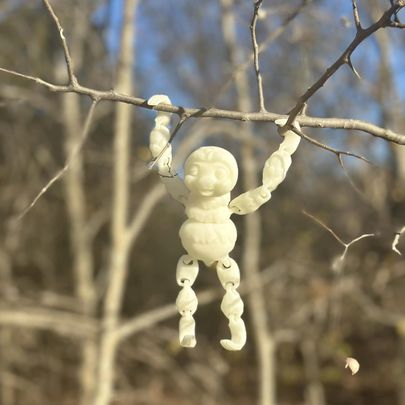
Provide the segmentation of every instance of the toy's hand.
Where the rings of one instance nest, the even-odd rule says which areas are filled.
[[[244,215],[255,211],[262,205],[268,201],[272,197],[269,191],[264,185],[255,189],[249,191],[240,195],[230,202],[229,207],[233,213],[240,215]]]

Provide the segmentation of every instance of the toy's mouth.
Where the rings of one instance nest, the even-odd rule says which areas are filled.
[[[211,196],[214,194],[214,190],[210,189],[206,190],[201,190],[200,193],[201,195],[206,197]]]

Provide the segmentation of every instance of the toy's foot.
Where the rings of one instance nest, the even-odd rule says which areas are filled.
[[[180,342],[181,346],[185,347],[192,348],[196,346],[196,340],[195,336],[191,335],[185,335],[181,340]]]
[[[229,339],[224,339],[220,340],[220,344],[221,344],[223,348],[229,351],[238,351],[242,349],[244,345],[244,342],[243,344],[239,343],[236,343]]]
[[[231,333],[231,339],[221,339],[220,344],[227,350],[234,351],[241,350],[245,344],[247,336],[246,335],[246,328],[244,323],[242,319],[231,316],[229,322],[229,326]]]

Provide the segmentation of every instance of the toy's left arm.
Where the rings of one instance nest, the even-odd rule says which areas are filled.
[[[270,156],[265,163],[262,179],[262,186],[244,193],[234,199],[230,202],[229,207],[233,213],[240,215],[248,214],[255,211],[271,198],[271,194],[285,178],[292,161],[291,156],[296,150],[299,144],[301,138],[291,130],[285,132],[283,141],[280,145],[279,149]],[[286,124],[287,119],[281,119],[274,122],[279,126],[279,132],[281,127]]]

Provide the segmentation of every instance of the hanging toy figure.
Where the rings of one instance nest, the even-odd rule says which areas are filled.
[[[244,215],[253,212],[270,199],[271,193],[284,179],[291,164],[291,156],[297,148],[301,138],[292,131],[286,131],[279,149],[268,158],[263,171],[262,186],[244,193],[231,201],[230,193],[237,183],[238,173],[237,163],[232,154],[223,148],[211,146],[199,148],[188,157],[184,166],[184,183],[172,169],[172,150],[169,131],[170,113],[158,112],[154,127],[150,135],[150,150],[158,168],[159,174],[171,196],[184,205],[187,219],[181,227],[179,232],[182,244],[187,253],[179,259],[176,272],[177,283],[182,288],[176,300],[176,305],[181,317],[179,325],[179,336],[180,344],[185,347],[194,347],[196,343],[194,314],[198,304],[196,295],[192,288],[199,270],[198,261],[204,262],[206,266],[215,265],[218,277],[225,291],[221,306],[221,310],[229,320],[230,338],[219,341],[226,350],[240,350],[246,342],[246,329],[242,317],[244,304],[237,290],[240,282],[240,273],[238,264],[228,255],[234,248],[237,237],[237,230],[230,218],[232,214]],[[170,104],[169,98],[164,95],[155,95],[148,100],[149,106],[155,106],[161,103]],[[275,121],[279,128],[286,123],[284,119]]]

